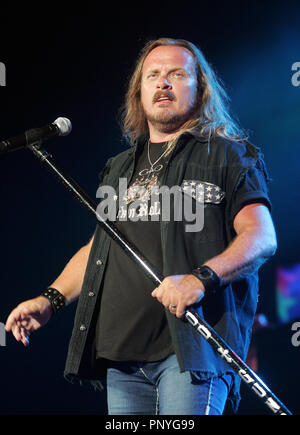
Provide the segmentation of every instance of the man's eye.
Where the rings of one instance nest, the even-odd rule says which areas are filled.
[[[181,78],[185,76],[184,75],[182,72],[175,72],[174,71],[173,76],[177,78]]]

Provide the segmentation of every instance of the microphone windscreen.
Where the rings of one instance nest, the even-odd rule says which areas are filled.
[[[72,126],[71,122],[68,118],[62,117],[58,117],[54,122],[58,128],[59,130],[59,136],[64,136],[68,135],[71,131],[72,130]]]

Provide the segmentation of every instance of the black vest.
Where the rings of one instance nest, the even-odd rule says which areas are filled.
[[[186,232],[186,220],[176,221],[171,217],[170,221],[161,221],[161,236],[163,256],[163,268],[162,272],[164,276],[190,273],[192,269],[224,251],[235,236],[233,224],[234,218],[240,209],[249,202],[262,202],[270,208],[267,185],[268,177],[262,155],[257,147],[247,142],[236,142],[217,137],[211,138],[210,143],[204,138],[185,133],[180,138],[172,153],[161,184],[170,188],[175,185],[182,187],[192,182],[214,189],[213,196],[205,195],[204,200],[204,225],[202,230],[197,232]],[[65,369],[65,376],[91,380],[105,379],[105,367],[95,357],[95,326],[101,301],[100,289],[111,240],[101,226],[97,224],[93,245],[91,249],[81,294],[78,303]],[[213,295],[205,296],[200,304],[192,308],[212,326],[215,330],[242,359],[246,358],[250,341],[252,325],[257,306],[258,290],[258,273],[253,273],[226,286]],[[226,362],[188,322],[177,318],[166,311],[167,318],[174,348],[181,371],[188,370],[197,371],[198,376],[204,379],[226,373],[232,373],[235,380],[230,396],[235,408],[239,401],[240,379]],[[101,174],[101,184],[118,188],[119,177],[127,177],[129,183],[133,172],[135,153],[140,151],[142,139],[131,148],[110,159]],[[215,196],[218,191],[222,196]]]

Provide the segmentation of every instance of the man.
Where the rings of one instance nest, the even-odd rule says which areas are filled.
[[[109,160],[101,176],[101,185],[117,189],[120,178],[126,178],[129,187],[123,197],[115,196],[118,212],[116,223],[118,228],[166,278],[155,290],[152,282],[99,226],[88,244],[80,249],[69,262],[61,274],[41,296],[22,303],[7,318],[6,329],[12,331],[16,339],[27,346],[29,334],[46,323],[59,306],[71,302],[80,296],[65,371],[65,377],[85,379],[95,382],[106,379],[109,414],[222,414],[228,396],[236,410],[239,400],[239,378],[230,367],[183,318],[186,307],[192,306],[225,340],[242,358],[246,357],[258,296],[257,269],[276,251],[276,236],[269,210],[270,206],[267,189],[268,178],[262,156],[257,148],[248,143],[226,109],[226,95],[213,71],[198,48],[188,41],[162,38],[146,45],[139,58],[128,88],[123,120],[124,134],[131,142],[131,148]],[[178,221],[171,212],[169,220],[162,219],[162,197],[156,196],[157,204],[150,202],[157,186],[180,186],[183,198],[189,195],[193,198],[193,207],[199,203],[203,205],[204,225],[201,231],[187,231],[185,217]],[[141,204],[136,208],[135,199]],[[169,205],[175,206],[175,198]]]

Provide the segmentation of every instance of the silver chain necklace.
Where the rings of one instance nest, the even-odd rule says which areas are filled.
[[[163,167],[163,165],[162,164],[155,166],[159,161],[167,152],[169,148],[167,147],[165,151],[160,155],[156,161],[152,163],[150,157],[150,140],[148,140],[147,147],[148,148],[147,151],[148,160],[150,165],[150,169],[144,169],[138,173],[142,176],[148,175],[147,180],[150,176],[150,175],[156,172],[159,172]]]

